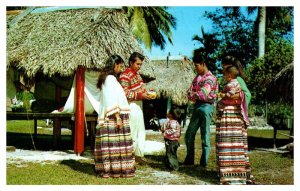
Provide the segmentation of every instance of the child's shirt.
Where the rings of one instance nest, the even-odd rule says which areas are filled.
[[[180,125],[177,120],[172,120],[174,119],[170,120],[169,120],[166,125],[165,129],[163,129],[163,134],[165,139],[172,140],[179,140],[181,132],[181,128]]]
[[[217,105],[217,110],[221,112],[222,112],[225,106],[230,105],[240,105],[243,118],[244,121],[247,127],[250,123],[249,122],[248,113],[246,105],[245,95],[243,91],[241,90],[241,86],[237,80],[238,79],[233,79],[229,82],[228,82],[224,88],[223,93],[225,93],[227,95],[221,99]],[[229,98],[233,95],[237,93],[241,94],[240,95],[240,99],[237,99]]]
[[[232,79],[232,80],[228,82],[224,88],[223,93],[225,93],[225,97],[224,97],[219,101],[221,102],[225,105],[240,105],[241,103],[241,99],[235,99],[229,98],[233,95],[241,92],[241,87],[237,79]]]

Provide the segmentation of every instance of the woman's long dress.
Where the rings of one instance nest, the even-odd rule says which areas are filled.
[[[223,111],[218,113],[217,121],[216,126],[216,151],[218,170],[220,180],[220,184],[251,184],[253,179],[250,172],[251,171],[248,152],[247,134],[247,130],[245,124],[242,113],[242,109],[240,105],[228,105],[224,107]]]
[[[135,176],[135,158],[134,158],[132,141],[130,132],[129,119],[129,106],[123,90],[122,88],[114,76],[109,75],[106,79],[102,87],[100,94],[100,103],[98,123],[96,129],[95,146],[94,153],[95,165],[95,169],[96,173],[105,178],[112,177],[116,178],[119,177],[131,177]],[[117,128],[116,119],[114,115],[117,111],[120,114],[123,124],[122,128]]]

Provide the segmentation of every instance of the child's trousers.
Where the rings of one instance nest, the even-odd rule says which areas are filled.
[[[166,155],[166,163],[167,167],[173,170],[178,170],[179,168],[179,162],[177,156],[177,150],[180,145],[178,141],[176,140],[171,140],[165,139]]]

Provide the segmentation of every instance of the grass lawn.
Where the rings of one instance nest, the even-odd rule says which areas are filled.
[[[215,133],[211,134],[211,153],[207,171],[202,170],[199,165],[201,152],[200,137],[199,132],[196,137],[196,151],[195,159],[196,165],[189,167],[182,167],[176,172],[171,172],[166,169],[163,163],[164,157],[164,153],[156,153],[153,155],[146,155],[147,165],[137,165],[136,177],[127,179],[119,178],[114,179],[112,178],[105,179],[97,177],[93,169],[93,161],[92,157],[87,160],[65,160],[61,161],[40,163],[36,162],[27,162],[21,161],[17,163],[7,163],[6,176],[7,185],[144,185],[176,184],[193,185],[197,185],[210,184],[214,185],[218,184],[218,179],[216,171],[215,150]],[[253,174],[258,184],[267,185],[275,184],[276,185],[294,185],[294,161],[292,155],[259,150],[258,148],[267,148],[271,149],[273,146],[273,130],[259,130],[249,129],[248,133],[249,137],[250,159]],[[38,128],[38,138],[33,142],[30,135],[33,133],[33,121],[7,121],[7,146],[14,146],[19,149],[34,149],[33,144],[34,143],[37,150],[50,150],[52,145],[52,128],[45,128],[45,121],[40,120],[37,125],[44,128]],[[60,150],[72,150],[73,146],[70,131],[62,131],[62,137]],[[178,151],[179,162],[183,162],[186,153],[186,149],[184,143],[184,132],[180,141],[181,145]],[[277,147],[282,146],[289,142],[288,138],[278,133]],[[163,138],[161,134],[152,134],[147,136],[147,140],[151,140],[163,142]],[[92,155],[87,143],[85,153]],[[284,134],[289,132],[281,130]]]

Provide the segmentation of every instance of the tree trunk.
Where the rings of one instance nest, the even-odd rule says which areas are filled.
[[[266,7],[259,7],[258,10],[258,17],[259,21],[258,34],[259,42],[258,53],[258,57],[260,58],[264,56],[265,52],[265,38],[266,22]]]

